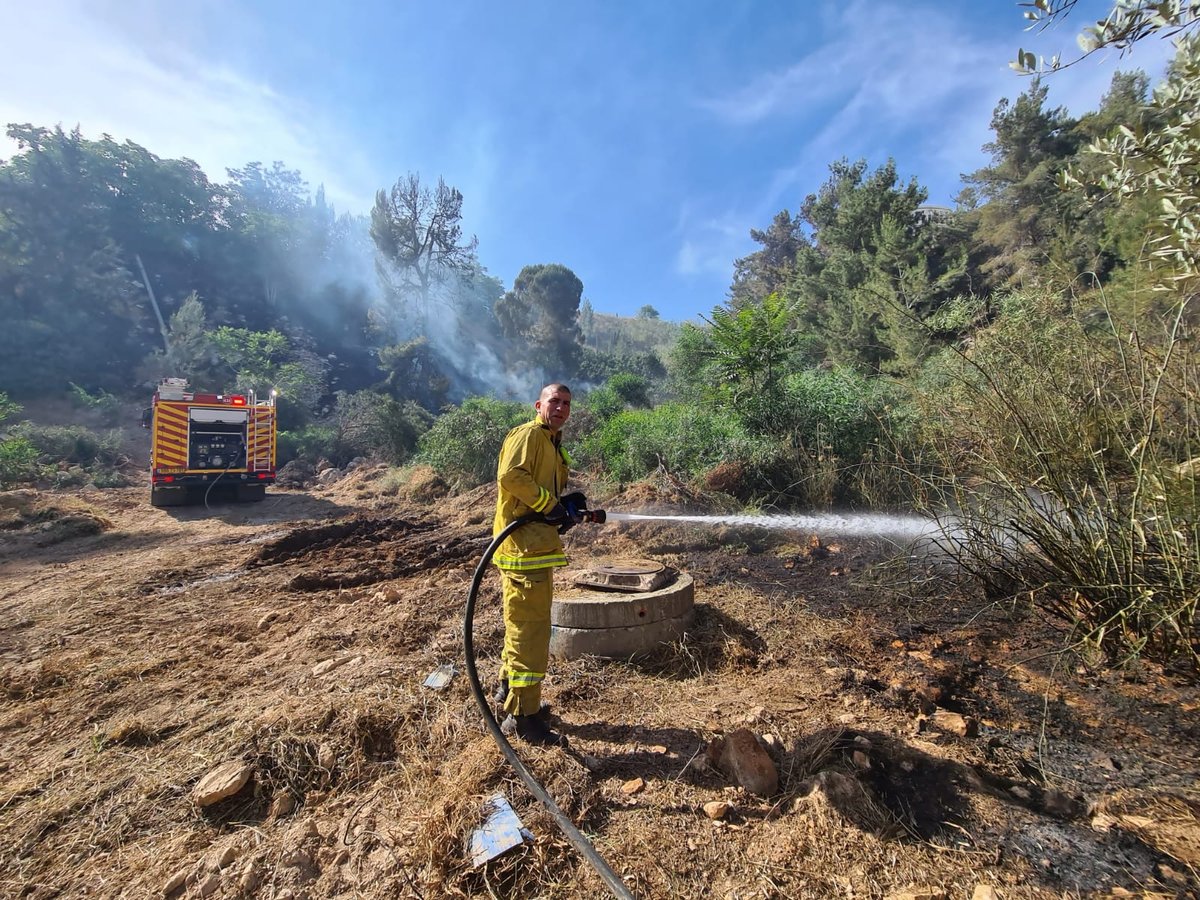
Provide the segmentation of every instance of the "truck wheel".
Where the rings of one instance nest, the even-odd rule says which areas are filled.
[[[150,502],[153,507],[169,507],[183,505],[186,501],[187,496],[186,492],[178,489],[166,489],[151,487]]]
[[[260,484],[246,485],[237,485],[237,502],[262,502],[265,498],[265,485]]]

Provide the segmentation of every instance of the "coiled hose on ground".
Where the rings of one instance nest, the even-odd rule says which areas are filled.
[[[485,551],[474,573],[466,603],[463,632],[466,669],[472,693],[490,733],[506,758],[531,793],[551,814],[565,836],[604,880],[615,897],[625,900],[634,900],[634,896],[620,878],[608,865],[591,843],[557,805],[524,764],[501,730],[481,685],[476,667],[473,640],[473,620],[478,591],[495,552],[504,539],[516,529],[532,522],[545,521],[540,514],[532,514],[517,519],[496,535]]]

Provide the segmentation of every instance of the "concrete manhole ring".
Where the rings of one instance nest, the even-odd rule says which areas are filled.
[[[656,590],[636,593],[618,593],[611,590],[596,590],[578,586],[564,590],[554,598],[551,611],[551,654],[573,659],[584,654],[624,658],[651,650],[658,644],[678,639],[690,624],[694,608],[694,581],[688,573],[679,573],[670,584]]]

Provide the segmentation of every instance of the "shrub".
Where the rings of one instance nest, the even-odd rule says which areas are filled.
[[[332,424],[335,433],[331,461],[340,466],[355,456],[372,455],[394,465],[403,464],[417,448],[419,438],[431,425],[434,417],[413,401],[399,401],[389,396],[369,391],[361,391],[351,394],[338,391]]]
[[[22,406],[14,401],[10,400],[6,392],[0,390],[0,422],[3,422],[22,410]]]
[[[69,383],[71,402],[77,408],[96,412],[101,415],[106,424],[114,424],[121,414],[121,407],[120,400],[114,395],[100,388],[94,396],[85,389],[73,383]]]
[[[447,409],[420,438],[417,460],[426,463],[443,477],[461,487],[475,486],[494,480],[499,452],[505,436],[514,427],[531,419],[534,414],[529,404],[496,400],[492,398],[477,397],[465,400],[460,406]]]
[[[0,441],[0,489],[7,489],[19,484],[36,480],[42,470],[38,463],[39,452],[27,439],[18,437],[8,437]]]
[[[649,398],[650,382],[644,377],[628,373],[611,376],[602,386],[591,391],[584,396],[582,404],[592,416],[601,421],[606,420],[629,407],[646,407],[650,405]]]
[[[97,467],[111,469],[125,461],[121,448],[120,432],[115,430],[100,434],[82,426],[43,426],[24,421],[10,430],[13,436],[25,439],[34,447],[43,463],[57,463],[64,462],[88,469]]]
[[[599,461],[611,477],[624,481],[637,480],[661,467],[673,474],[695,480],[724,460],[751,457],[756,444],[730,417],[685,404],[671,402],[650,410],[630,410],[616,414],[585,440],[583,449],[589,458]]]
[[[978,335],[946,390],[922,397],[942,475],[936,486],[961,519],[951,544],[960,562],[991,597],[1027,596],[1036,606],[1066,622],[1079,642],[1121,661],[1139,656],[1200,670],[1200,636],[1196,628],[1200,586],[1200,505],[1188,462],[1200,454],[1200,374],[1179,336],[1188,300],[1182,301],[1169,337],[1154,341],[1162,322],[1110,323],[1103,332],[1086,327],[1087,310],[1076,316],[1053,297],[1023,293],[1010,298],[998,323]]]
[[[314,464],[322,459],[330,459],[335,455],[336,431],[331,426],[307,425],[301,428],[288,431],[279,431],[277,438],[277,464],[281,466],[293,460],[301,460]]]

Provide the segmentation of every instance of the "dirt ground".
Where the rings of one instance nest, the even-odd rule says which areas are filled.
[[[512,772],[483,726],[462,669],[462,613],[471,575],[490,535],[492,488],[450,498],[431,477],[398,486],[382,467],[365,466],[326,486],[271,490],[263,503],[154,509],[140,488],[0,494],[0,891],[3,897],[246,897],[275,898],[606,897],[610,892]],[[651,522],[576,527],[567,538],[572,561],[636,556],[668,562],[696,579],[696,618],[688,637],[643,661],[556,660],[545,692],[572,744],[569,751],[516,748],[541,782],[638,898],[939,898],[1194,897],[1200,895],[1200,723],[1196,685],[1149,666],[1118,673],[1057,652],[1063,636],[1020,605],[986,606],[957,591],[952,573],[880,540]],[[755,732],[779,772],[778,792],[753,796],[705,752],[713,740],[743,727]],[[529,834],[519,848],[475,869],[465,847],[495,793],[506,795]],[[480,670],[491,684],[502,640],[496,575],[485,580],[474,630]],[[686,499],[650,484],[592,500],[615,511],[679,510]],[[197,806],[200,779],[226,763],[245,783],[220,802]],[[443,691],[422,686],[427,675],[449,662],[458,673]]]

